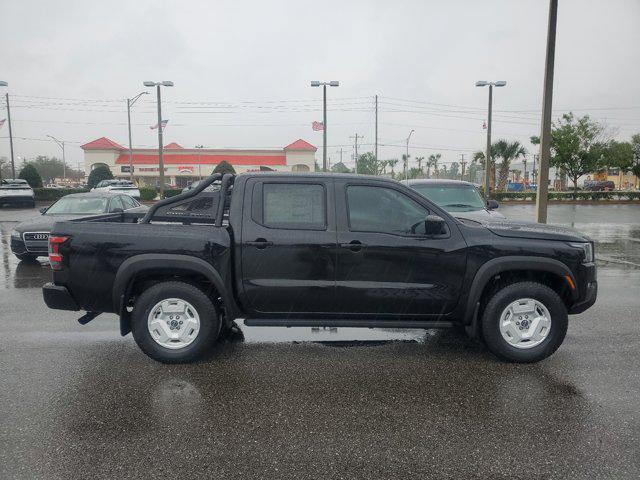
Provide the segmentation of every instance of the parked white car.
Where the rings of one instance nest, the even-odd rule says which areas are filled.
[[[140,192],[137,186],[130,181],[126,180],[103,180],[98,183],[91,191],[102,192],[109,192],[125,194],[130,196],[138,200],[140,199]]]
[[[2,179],[0,182],[0,208],[4,205],[27,205],[33,208],[35,205],[34,191],[25,179]]]

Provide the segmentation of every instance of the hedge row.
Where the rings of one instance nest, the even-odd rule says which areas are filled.
[[[607,201],[611,200],[634,201],[640,200],[640,191],[579,191],[577,192],[570,191],[566,192],[549,192],[548,196],[549,200],[566,201],[580,200],[591,201],[597,201],[602,200]],[[536,191],[530,192],[492,192],[491,197],[498,201],[512,200],[529,201],[536,201]]]
[[[35,201],[55,201],[67,195],[77,193],[84,193],[90,191],[85,189],[69,189],[39,188],[35,188],[34,191]]]
[[[155,187],[140,187],[141,200],[146,201],[152,201],[157,198],[158,192]],[[179,194],[183,191],[179,189],[168,189],[164,191],[164,198],[168,198]]]

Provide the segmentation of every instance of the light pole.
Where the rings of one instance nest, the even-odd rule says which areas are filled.
[[[14,151],[13,148],[12,125],[11,120],[10,109],[9,94],[7,93],[5,94],[7,113],[7,117],[9,133],[10,144],[10,148],[12,171],[12,176],[15,180],[16,177],[15,172]],[[8,82],[4,81],[0,81],[0,87],[8,87]]]
[[[65,148],[65,142],[60,140],[59,140],[51,135],[46,135],[47,137],[52,139],[62,150],[63,164],[63,179],[66,180],[66,169]]]
[[[157,104],[158,126],[159,159],[159,194],[162,199],[164,192],[164,173],[163,150],[163,134],[161,106],[161,93],[160,86],[171,87],[175,84],[171,81],[154,82],[152,81],[144,81],[143,84],[146,87],[157,87]]]
[[[490,193],[491,159],[491,137],[492,115],[492,101],[493,87],[502,87],[506,85],[506,81],[486,82],[488,81],[477,81],[475,85],[479,87],[489,86],[488,114],[487,131],[487,140],[485,162],[485,168],[484,189],[485,199],[489,200]]]
[[[127,98],[128,129],[129,149],[129,159],[130,179],[133,183],[134,177],[132,151],[132,144],[131,121],[130,110],[134,103],[143,95],[149,93],[145,91],[140,93],[136,96],[131,99]]]
[[[327,170],[327,118],[326,95],[326,86],[339,87],[339,81],[322,82],[318,81],[311,81],[311,87],[323,87],[323,171],[326,172]]]
[[[408,180],[408,172],[409,152],[409,142],[411,137],[415,130],[412,129],[409,134],[406,141],[406,147],[405,168],[405,180]]]

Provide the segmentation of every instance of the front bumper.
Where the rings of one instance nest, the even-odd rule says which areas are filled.
[[[593,281],[588,283],[585,290],[585,294],[584,298],[579,301],[571,306],[568,312],[570,314],[578,314],[583,312],[592,306],[596,302],[597,296],[597,281]]]
[[[583,312],[592,306],[596,302],[598,286],[597,281],[597,269],[595,263],[581,265],[577,277],[579,279],[578,284],[580,295],[570,307],[568,311],[569,314],[578,314]]]
[[[66,287],[56,285],[50,282],[45,284],[42,288],[44,301],[49,308],[53,309],[77,311],[81,309],[80,308]]]
[[[20,196],[0,196],[0,205],[35,205],[35,200],[33,196],[24,195]]]

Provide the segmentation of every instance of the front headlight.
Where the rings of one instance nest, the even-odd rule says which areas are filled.
[[[590,263],[594,262],[594,255],[593,244],[589,242],[584,243],[570,243],[569,245],[575,248],[581,249],[584,253],[583,263]]]
[[[14,239],[18,240],[22,240],[21,233],[14,229],[11,233],[11,238]]]

